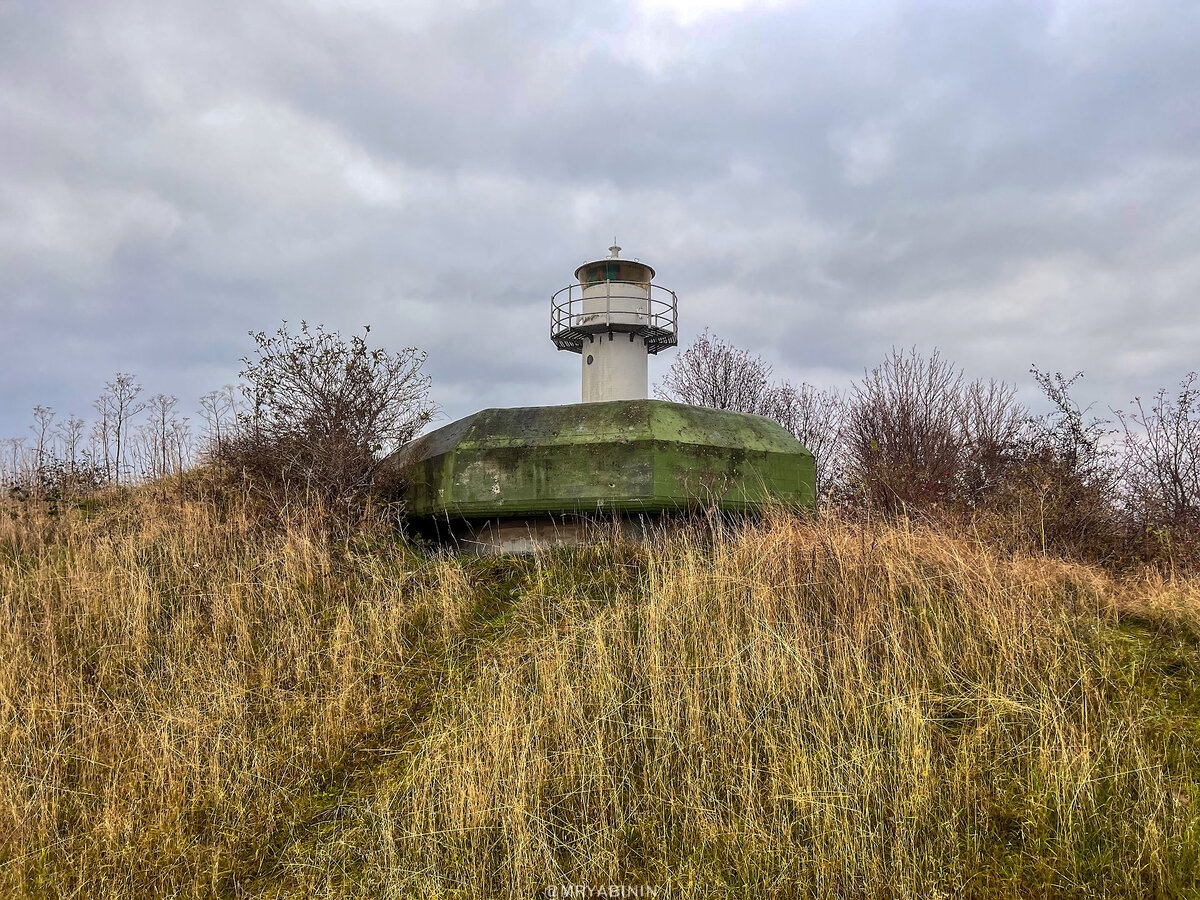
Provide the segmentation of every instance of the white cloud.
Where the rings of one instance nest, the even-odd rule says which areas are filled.
[[[776,11],[789,7],[796,7],[802,5],[802,0],[638,0],[638,6],[644,15],[655,17],[667,16],[681,26],[687,27],[713,17],[734,13],[769,11]]]
[[[124,190],[101,186],[71,187],[60,181],[46,183],[3,186],[0,219],[0,267],[30,266],[83,283],[102,277],[106,265],[122,248],[133,244],[163,246],[178,232],[182,222],[180,212],[166,200],[145,189]]]
[[[301,114],[289,106],[248,97],[228,100],[196,115],[176,118],[150,136],[148,151],[159,165],[192,179],[203,179],[216,192],[235,192],[249,202],[267,204],[275,213],[325,207],[335,203],[357,202],[370,206],[398,206],[403,196],[403,167],[376,161],[364,148],[329,123]]]
[[[893,170],[896,159],[895,134],[892,126],[878,121],[866,123],[849,133],[832,136],[831,143],[841,156],[843,174],[847,182],[856,186],[865,186],[874,184],[887,177]]]

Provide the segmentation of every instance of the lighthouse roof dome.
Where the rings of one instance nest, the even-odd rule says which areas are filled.
[[[613,257],[606,257],[585,262],[574,271],[574,276],[577,280],[581,280],[581,273],[592,266],[601,265],[612,265],[634,267],[645,269],[646,279],[653,279],[656,273],[653,267],[638,260]],[[607,280],[645,280],[642,278],[617,278]],[[621,272],[618,268],[615,272]],[[631,269],[625,269],[628,273]]]

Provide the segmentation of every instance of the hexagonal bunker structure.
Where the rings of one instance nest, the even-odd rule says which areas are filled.
[[[431,432],[400,449],[393,460],[408,473],[404,497],[408,514],[424,519],[440,536],[484,550],[525,550],[537,541],[574,541],[580,536],[580,516],[658,514],[704,507],[743,512],[773,502],[809,507],[814,503],[815,470],[812,455],[778,423],[764,417],[655,400],[628,400],[569,405],[485,410]]]

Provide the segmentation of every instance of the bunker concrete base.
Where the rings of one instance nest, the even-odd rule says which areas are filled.
[[[647,517],[615,517],[608,519],[591,519],[567,515],[566,516],[520,517],[500,519],[474,520],[453,519],[447,520],[427,519],[419,524],[420,533],[451,549],[483,556],[504,553],[530,553],[555,547],[574,546],[615,534],[629,540],[642,540],[655,533],[655,522]]]

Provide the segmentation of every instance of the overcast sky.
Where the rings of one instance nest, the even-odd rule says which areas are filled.
[[[252,331],[303,319],[349,333],[369,323],[379,344],[423,347],[446,418],[488,407],[577,402],[579,357],[555,351],[547,336],[548,298],[584,259],[604,256],[613,236],[679,294],[682,345],[706,328],[765,357],[782,376],[842,388],[896,345],[937,348],[971,374],[1030,386],[1028,366],[1086,372],[1081,396],[1117,407],[1200,366],[1200,10],[1195,0],[962,0],[955,2],[684,0],[625,2],[378,0],[77,0],[0,0],[0,438],[26,433],[34,403],[89,416],[92,400],[116,371],[135,372],[149,392],[175,393],[190,410],[200,394],[234,380]],[[653,380],[674,354],[652,360]]]

